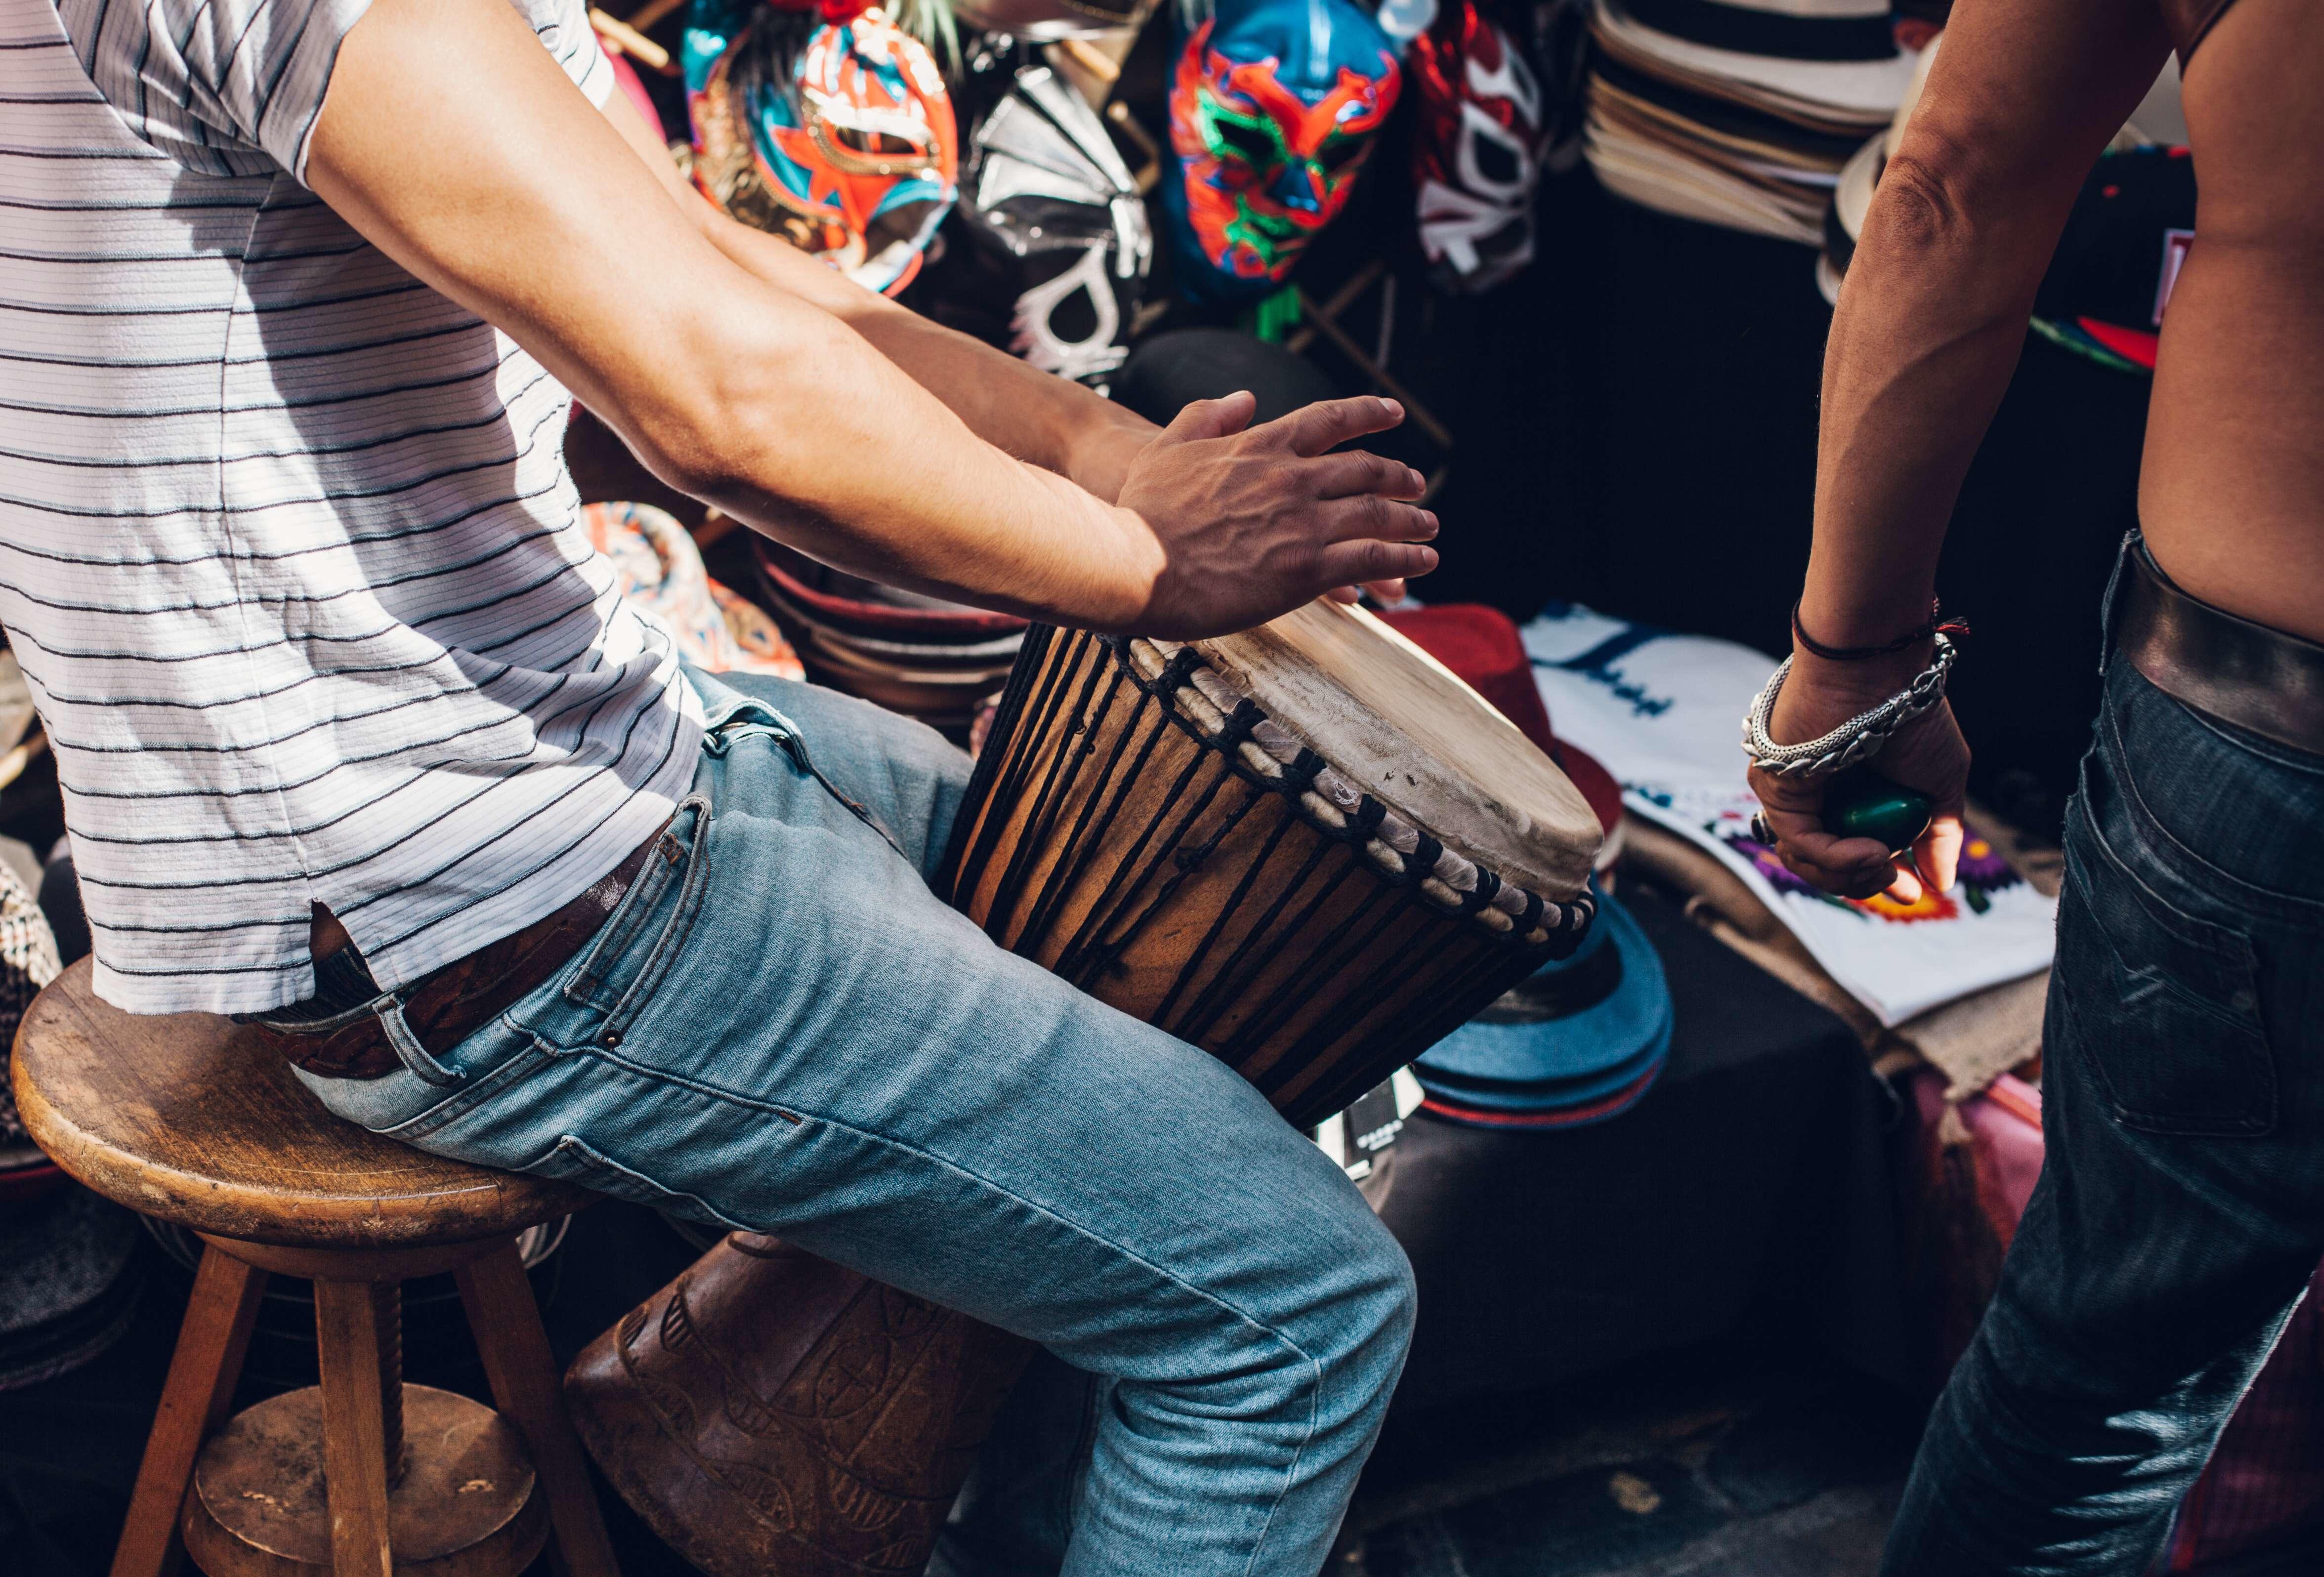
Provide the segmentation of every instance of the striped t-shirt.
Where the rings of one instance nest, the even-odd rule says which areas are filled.
[[[368,0],[0,0],[0,613],[53,744],[103,997],[134,1011],[265,1010],[310,994],[310,906],[324,903],[343,921],[383,985],[404,983],[557,909],[607,872],[667,817],[692,776],[700,715],[665,632],[622,604],[585,536],[560,448],[570,397],[526,352],[369,245],[301,184],[308,143],[339,46]],[[598,104],[612,84],[578,0],[513,0],[572,78]]]

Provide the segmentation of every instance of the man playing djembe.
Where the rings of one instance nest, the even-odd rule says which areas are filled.
[[[1223,1065],[1003,953],[925,886],[964,787],[964,761],[923,728],[807,686],[682,675],[666,635],[623,605],[585,540],[559,448],[571,390],[676,485],[837,565],[923,590],[1098,631],[1182,637],[1246,628],[1330,589],[1425,572],[1435,524],[1407,467],[1331,447],[1401,417],[1375,399],[1317,405],[1250,431],[1247,396],[1192,406],[1167,431],[911,316],[704,204],[612,83],[577,0],[0,0],[0,608],[56,751],[103,997],[129,1010],[257,1015],[335,1112],[419,1146],[762,1230],[1036,1340],[1114,1383],[1076,1509],[1071,1572],[1313,1575],[1323,1560],[1403,1360],[1414,1296],[1405,1259],[1340,1172]]]
[[[2045,1171],[2015,1236],[1994,1302],[1937,1408],[1891,1536],[1886,1570],[1901,1574],[2142,1572],[2324,1251],[2324,33],[2299,0],[1961,0],[1902,145],[1883,177],[1835,318],[1825,377],[1815,534],[1792,670],[1776,698],[1772,741],[1844,752],[1862,719],[1932,665],[1931,589],[1939,548],[1962,475],[2010,376],[2043,269],[2090,163],[2176,49],[2200,194],[2195,239],[2163,318],[2139,501],[2144,537],[2126,542],[2108,600],[2104,704],[2066,830],[2067,872],[2044,1037]],[[1932,795],[1941,814],[1902,870],[1876,841],[1836,838],[1821,826],[1822,778],[1754,773],[1788,864],[1826,889],[1856,896],[1953,879],[1968,752],[1942,702],[1896,729],[1876,761],[1886,775]]]

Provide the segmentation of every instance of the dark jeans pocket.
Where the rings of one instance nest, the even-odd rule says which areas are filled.
[[[2067,884],[2060,905],[2056,972],[2069,1010],[2070,1047],[2055,1048],[2082,1060],[2116,1118],[2123,1126],[2159,1134],[2253,1138],[2273,1130],[2279,1099],[2274,1063],[2259,1012],[2256,955],[2249,936],[2177,908],[2146,883],[2104,842],[2078,804],[2070,816]]]

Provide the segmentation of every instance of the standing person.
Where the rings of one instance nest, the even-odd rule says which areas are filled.
[[[672,484],[835,565],[949,597],[1101,631],[1184,637],[1249,627],[1326,591],[1427,571],[1435,526],[1408,467],[1331,447],[1401,420],[1387,401],[1335,401],[1250,429],[1248,395],[1191,405],[1167,430],[920,319],[710,209],[613,85],[579,0],[0,0],[0,608],[56,752],[102,997],[132,1011],[253,1015],[335,1112],[418,1146],[767,1231],[1028,1337],[1114,1383],[1075,1507],[1073,1573],[1314,1577],[1401,1366],[1414,1311],[1410,1268],[1346,1178],[1223,1065],[1002,952],[927,888],[965,785],[965,761],[924,728],[807,685],[683,674],[664,632],[622,604],[581,529],[559,443],[571,390]]]
[[[2141,1573],[2324,1252],[2324,35],[2298,0],[1960,0],[1923,98],[1879,185],[1833,326],[1825,376],[1813,549],[1771,738],[1797,744],[1840,730],[1932,663],[1932,574],[1960,482],[2018,356],[2033,296],[2077,189],[2101,148],[2176,49],[2200,193],[2197,235],[2163,320],[2140,490],[2141,536],[2126,540],[2109,596],[2103,706],[2066,829],[2067,872],[2044,1038],[2045,1167],[1983,1323],[1938,1404],[1889,1541],[1891,1574]],[[1941,814],[1907,863],[1821,827],[1821,782],[1754,774],[1787,863],[1825,889],[1858,897],[1953,881],[1968,751],[1942,703],[1897,731],[1876,760],[1882,773],[1932,794]]]

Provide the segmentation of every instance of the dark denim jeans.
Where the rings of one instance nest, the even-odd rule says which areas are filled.
[[[2139,1574],[2150,1566],[2227,1418],[2267,1356],[2324,1252],[2324,761],[2209,720],[2152,686],[2118,653],[2109,657],[2103,705],[2066,831],[2067,875],[2044,1035],[2045,1167],[2006,1262],[1996,1298],[1937,1406],[1886,1548],[1887,1577],[1979,1577],[2006,1573]]]

